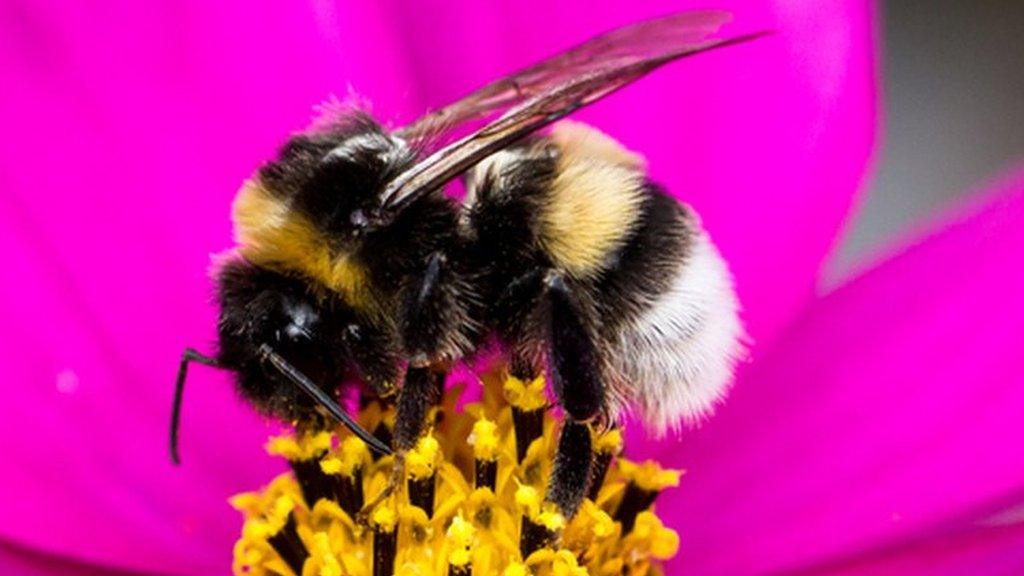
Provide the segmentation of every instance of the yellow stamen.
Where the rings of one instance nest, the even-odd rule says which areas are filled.
[[[543,377],[539,376],[531,381],[527,382],[513,376],[508,376],[504,384],[504,389],[505,395],[509,403],[514,407],[524,411],[531,411],[543,408],[547,403],[547,399],[544,393],[545,382]]]
[[[440,444],[433,436],[428,434],[420,439],[414,449],[410,450],[406,456],[406,460],[407,472],[412,479],[417,480],[433,476],[439,461],[440,455]]]
[[[321,468],[325,474],[351,477],[357,469],[362,469],[370,463],[371,457],[368,447],[363,441],[355,437],[348,437],[341,442],[338,451],[338,456],[328,456],[320,461]]]
[[[621,457],[622,430],[611,430],[594,436],[595,454],[609,463],[594,500],[585,499],[576,516],[568,520],[544,497],[556,448],[558,424],[546,407],[543,379],[525,382],[505,377],[497,370],[485,375],[484,398],[457,410],[457,390],[446,393],[443,419],[406,454],[404,475],[399,489],[369,513],[366,526],[354,520],[359,508],[346,498],[372,499],[388,484],[395,458],[373,459],[365,444],[344,430],[275,438],[268,443],[268,451],[293,461],[316,462],[316,470],[338,484],[310,506],[293,471],[279,475],[262,490],[237,495],[230,503],[244,515],[241,535],[234,549],[234,574],[301,576],[372,576],[375,562],[394,563],[377,567],[378,572],[409,576],[496,574],[507,576],[634,576],[659,574],[658,563],[673,556],[679,548],[679,537],[648,509],[656,493],[679,482],[681,471],[663,469],[653,462],[638,464]],[[523,414],[525,409],[534,410],[536,437],[519,459],[513,411]],[[390,426],[393,410],[371,401],[358,417],[366,426]],[[427,509],[411,503],[424,486],[434,492]],[[283,532],[300,553],[280,547]],[[293,568],[303,558],[300,572]],[[629,496],[629,507],[621,504]]]
[[[474,456],[477,460],[488,461],[493,461],[497,459],[499,447],[498,427],[496,423],[486,418],[481,418],[474,423],[471,434],[467,439],[468,444],[473,447]]]
[[[267,446],[267,451],[272,455],[285,457],[289,460],[309,460],[320,456],[331,448],[332,436],[330,432],[319,432],[319,433],[297,436],[284,435],[271,438]]]
[[[667,488],[678,486],[683,470],[663,469],[656,462],[649,460],[641,464],[637,464],[624,459],[619,461],[621,470],[624,478],[634,483],[643,490],[651,492],[659,492]]]
[[[386,500],[376,507],[373,511],[370,517],[370,522],[371,526],[380,531],[389,533],[394,531],[398,522],[398,512],[389,501]]]
[[[593,448],[596,453],[603,454],[608,454],[617,455],[622,452],[623,440],[622,430],[619,428],[613,428],[601,434],[594,434]]]
[[[472,559],[471,550],[475,533],[475,530],[472,524],[464,519],[461,514],[454,518],[447,532],[450,543],[452,549],[449,556],[449,562],[452,566],[463,567],[469,565]]]
[[[665,527],[659,519],[652,512],[647,511],[639,513],[633,532],[628,538],[636,541],[639,546],[647,549],[653,557],[663,561],[672,557],[678,552],[679,544],[678,534],[674,530]]]

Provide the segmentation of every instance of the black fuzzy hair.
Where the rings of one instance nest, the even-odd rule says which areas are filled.
[[[289,381],[260,359],[260,345],[268,345],[331,396],[337,398],[341,384],[358,378],[379,393],[393,387],[399,378],[400,361],[394,332],[366,320],[347,307],[339,296],[315,291],[307,280],[275,272],[240,259],[224,264],[217,273],[217,299],[220,305],[218,363],[235,372],[239,392],[262,412],[289,421],[316,421],[313,403]]]
[[[321,305],[301,280],[258,267],[240,259],[223,265],[217,273],[217,299],[220,305],[218,360],[222,366],[236,372],[238,389],[242,395],[264,413],[288,420],[307,420],[312,418],[314,405],[301,391],[261,361],[258,351],[261,345],[268,344],[331,395],[336,395],[341,377],[340,367],[330,354],[338,330],[329,314],[322,313]]]
[[[277,159],[262,166],[259,171],[260,182],[271,194],[287,202],[291,208],[300,212],[318,227],[325,238],[345,238],[355,231],[351,216],[358,210],[368,215],[380,209],[380,194],[387,182],[412,165],[417,156],[400,141],[392,137],[372,117],[361,111],[352,109],[317,130],[293,135],[279,152]]]

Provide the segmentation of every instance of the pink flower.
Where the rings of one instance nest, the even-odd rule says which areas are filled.
[[[0,11],[0,201],[0,243],[6,256],[0,374],[8,396],[0,405],[1,571],[9,574],[226,573],[240,521],[225,498],[268,481],[281,465],[261,452],[269,427],[236,399],[224,375],[197,370],[186,400],[182,468],[172,469],[166,455],[166,427],[174,373],[182,347],[212,342],[216,322],[206,271],[208,256],[231,245],[228,205],[239,184],[292,131],[306,124],[313,104],[353,87],[373,100],[380,116],[401,122],[505,72],[615,25],[706,2],[583,2],[485,7],[465,1],[430,7],[371,2],[282,4],[171,2],[88,7],[76,2],[8,2]],[[914,244],[826,296],[815,293],[818,274],[856,197],[873,149],[877,115],[874,13],[860,1],[724,0],[742,29],[774,29],[777,35],[674,65],[579,115],[647,156],[655,177],[698,210],[735,273],[754,349],[729,401],[705,426],[676,443],[635,440],[628,450],[690,469],[679,490],[662,495],[660,514],[683,535],[682,553],[674,567],[691,574],[1009,573],[1024,568],[1024,358],[1021,251],[1024,247],[1024,174],[990,195],[991,205],[950,220],[941,231],[913,235]]]

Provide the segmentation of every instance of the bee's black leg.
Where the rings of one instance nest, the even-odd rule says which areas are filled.
[[[429,368],[413,368],[408,369],[404,384],[399,394],[392,440],[394,459],[388,482],[382,492],[363,508],[359,515],[358,521],[363,524],[371,511],[397,489],[401,485],[405,454],[415,447],[417,441],[423,432],[427,414],[430,408],[440,403],[445,373]]]
[[[509,348],[509,370],[512,376],[528,381],[541,374],[543,369],[544,348],[537,345],[538,339],[535,335],[546,330],[543,322],[547,289],[545,279],[548,272],[543,268],[535,268],[517,277],[508,283],[492,305],[492,316],[498,323],[496,328],[499,335]]]
[[[599,416],[606,406],[605,388],[600,367],[601,360],[592,333],[583,323],[567,286],[561,276],[550,272],[546,278],[549,301],[550,370],[553,388],[566,412],[576,420],[587,421]]]
[[[557,505],[566,518],[571,518],[575,515],[587,492],[593,458],[592,441],[588,425],[567,417],[561,431],[553,469],[547,490],[546,498]]]
[[[601,415],[606,407],[606,398],[597,349],[592,334],[583,323],[567,286],[560,276],[550,272],[545,279],[548,297],[550,357],[549,368],[553,387],[566,413],[566,419],[561,432],[553,470],[546,497],[556,504],[567,518],[574,516],[585,496],[593,459],[591,435],[587,422]]]
[[[400,328],[403,348],[409,359],[409,367],[403,387],[399,394],[394,437],[395,448],[407,449],[413,446],[423,430],[429,408],[440,403],[444,388],[444,380],[449,366],[467,345],[465,335],[469,321],[466,312],[465,284],[442,252],[438,251],[429,255],[420,278],[406,287]]]
[[[399,394],[393,433],[393,445],[396,450],[409,450],[413,448],[423,431],[429,410],[440,403],[445,373],[428,367],[422,368],[411,367],[406,375],[404,384]]]
[[[452,340],[454,334],[459,334],[465,327],[458,324],[467,321],[459,315],[465,304],[456,300],[460,297],[458,280],[453,270],[447,268],[445,256],[436,251],[427,260],[424,271],[419,280],[406,287],[404,307],[400,328],[404,351],[409,356],[409,365],[402,388],[398,392],[395,422],[392,439],[395,455],[392,474],[387,487],[374,501],[366,505],[360,515],[363,519],[377,505],[397,488],[401,481],[405,453],[413,448],[424,431],[429,409],[441,402],[447,369],[460,346]]]

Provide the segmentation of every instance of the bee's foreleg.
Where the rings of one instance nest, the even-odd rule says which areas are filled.
[[[357,524],[364,526],[369,525],[369,519],[374,509],[385,500],[394,494],[401,484],[403,476],[406,450],[395,450],[393,454],[392,468],[387,483],[379,494],[378,494],[368,503],[364,505],[355,518]]]
[[[570,519],[577,511],[585,496],[593,459],[592,442],[587,422],[601,416],[608,407],[598,351],[593,334],[584,323],[572,295],[562,278],[555,273],[548,273],[546,280],[548,299],[550,360],[549,365],[552,385],[567,416],[561,432],[553,470],[546,497],[558,505],[565,516]]]
[[[414,448],[425,427],[424,424],[431,406],[439,405],[445,374],[428,367],[422,368],[411,367],[406,375],[404,384],[398,394],[395,422],[392,434],[392,443],[394,458],[387,485],[370,503],[366,504],[357,519],[363,524],[372,511],[383,501],[394,493],[401,484],[404,477],[405,454]]]
[[[399,325],[404,353],[408,356],[409,367],[403,387],[399,393],[394,434],[395,449],[411,449],[423,431],[429,409],[439,403],[443,394],[446,373],[450,365],[467,345],[462,336],[469,322],[465,316],[465,287],[458,273],[442,252],[436,251],[427,258],[423,271],[405,286],[402,313]]]
[[[445,366],[458,359],[470,346],[475,324],[470,317],[469,304],[473,299],[472,290],[464,272],[443,251],[435,251],[427,259],[421,274],[412,277],[403,289],[403,299],[399,327],[403,349],[412,367]]]

